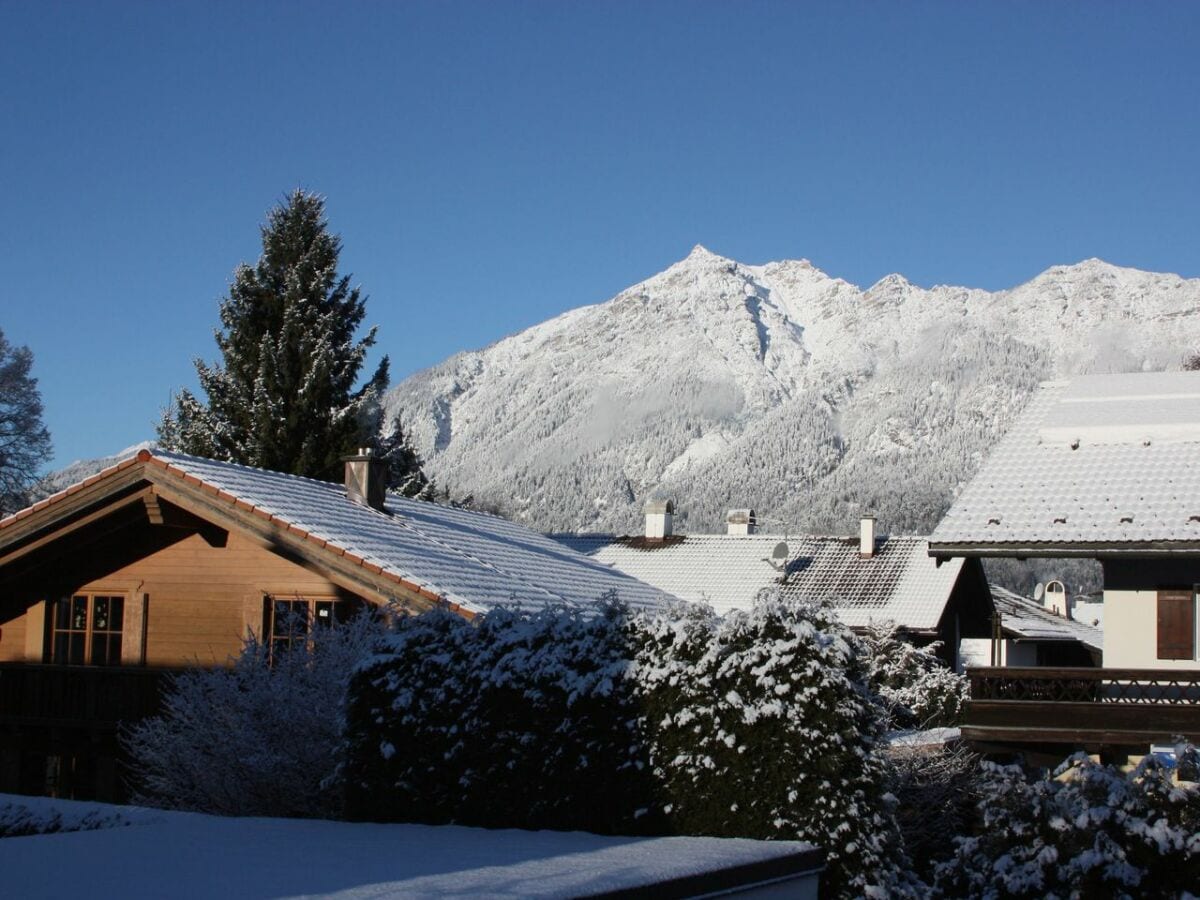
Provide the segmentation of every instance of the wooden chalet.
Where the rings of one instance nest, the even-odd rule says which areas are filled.
[[[347,459],[345,486],[172,453],[145,450],[0,522],[0,791],[111,799],[120,796],[118,725],[156,712],[165,676],[184,667],[224,665],[238,653],[248,632],[273,643],[294,638],[295,623],[333,622],[364,603],[420,612],[439,604],[471,617],[499,604],[580,606],[613,591],[635,607],[659,603],[662,593],[514,523],[493,516],[383,495],[381,462],[365,453]]]

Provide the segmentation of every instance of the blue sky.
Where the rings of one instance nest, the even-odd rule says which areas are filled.
[[[344,238],[343,266],[369,294],[368,314],[399,377],[579,305],[602,300],[687,254],[694,243],[747,262],[806,257],[831,274],[865,285],[895,270],[920,284],[959,283],[995,289],[1020,283],[1051,265],[1097,256],[1119,264],[1200,276],[1200,5],[1120,3],[434,3],[53,3],[0,1],[0,330],[33,351],[58,463],[110,453],[146,437],[173,389],[194,383],[193,357],[213,358],[217,303],[237,263],[258,257],[258,226],[270,206],[297,184],[326,194],[332,227]]]

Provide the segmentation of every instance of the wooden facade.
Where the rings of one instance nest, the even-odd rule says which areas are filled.
[[[122,795],[117,731],[121,724],[154,713],[165,675],[184,667],[225,665],[237,654],[248,632],[268,639],[275,603],[305,601],[322,606],[393,603],[415,610],[430,608],[433,597],[270,517],[165,471],[148,459],[140,458],[6,522],[0,530],[0,791],[45,792],[80,798],[119,799]]]

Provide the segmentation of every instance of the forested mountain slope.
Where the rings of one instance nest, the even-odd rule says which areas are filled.
[[[827,275],[803,260],[745,266],[698,247],[685,259],[604,303],[578,308],[478,351],[463,352],[400,383],[389,394],[438,482],[542,530],[629,531],[640,528],[640,505],[649,496],[674,497],[679,528],[695,531],[721,530],[727,508],[753,506],[771,531],[850,531],[863,511],[878,514],[883,531],[927,532],[1042,379],[1073,373],[1174,368],[1200,344],[1200,281],[1121,268],[1096,260],[1050,269],[1024,285],[998,293],[943,285],[924,290],[893,274],[865,290]]]

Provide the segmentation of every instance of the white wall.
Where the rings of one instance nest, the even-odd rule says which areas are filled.
[[[1157,656],[1157,590],[1132,590],[1106,589],[1104,593],[1104,668],[1200,669],[1197,657],[1190,660],[1160,660]],[[1200,634],[1194,640],[1194,653],[1200,646]],[[1197,624],[1200,625],[1200,615],[1196,615]]]
[[[962,667],[991,667],[992,640],[988,638],[965,638],[960,641],[959,655]],[[1037,666],[1037,644],[1013,641],[1005,639],[1000,646],[1000,660],[998,664],[1002,666]]]
[[[1075,600],[1072,607],[1074,619],[1088,625],[1094,624],[1102,629],[1104,625],[1104,604],[1102,600],[1095,600]]]

